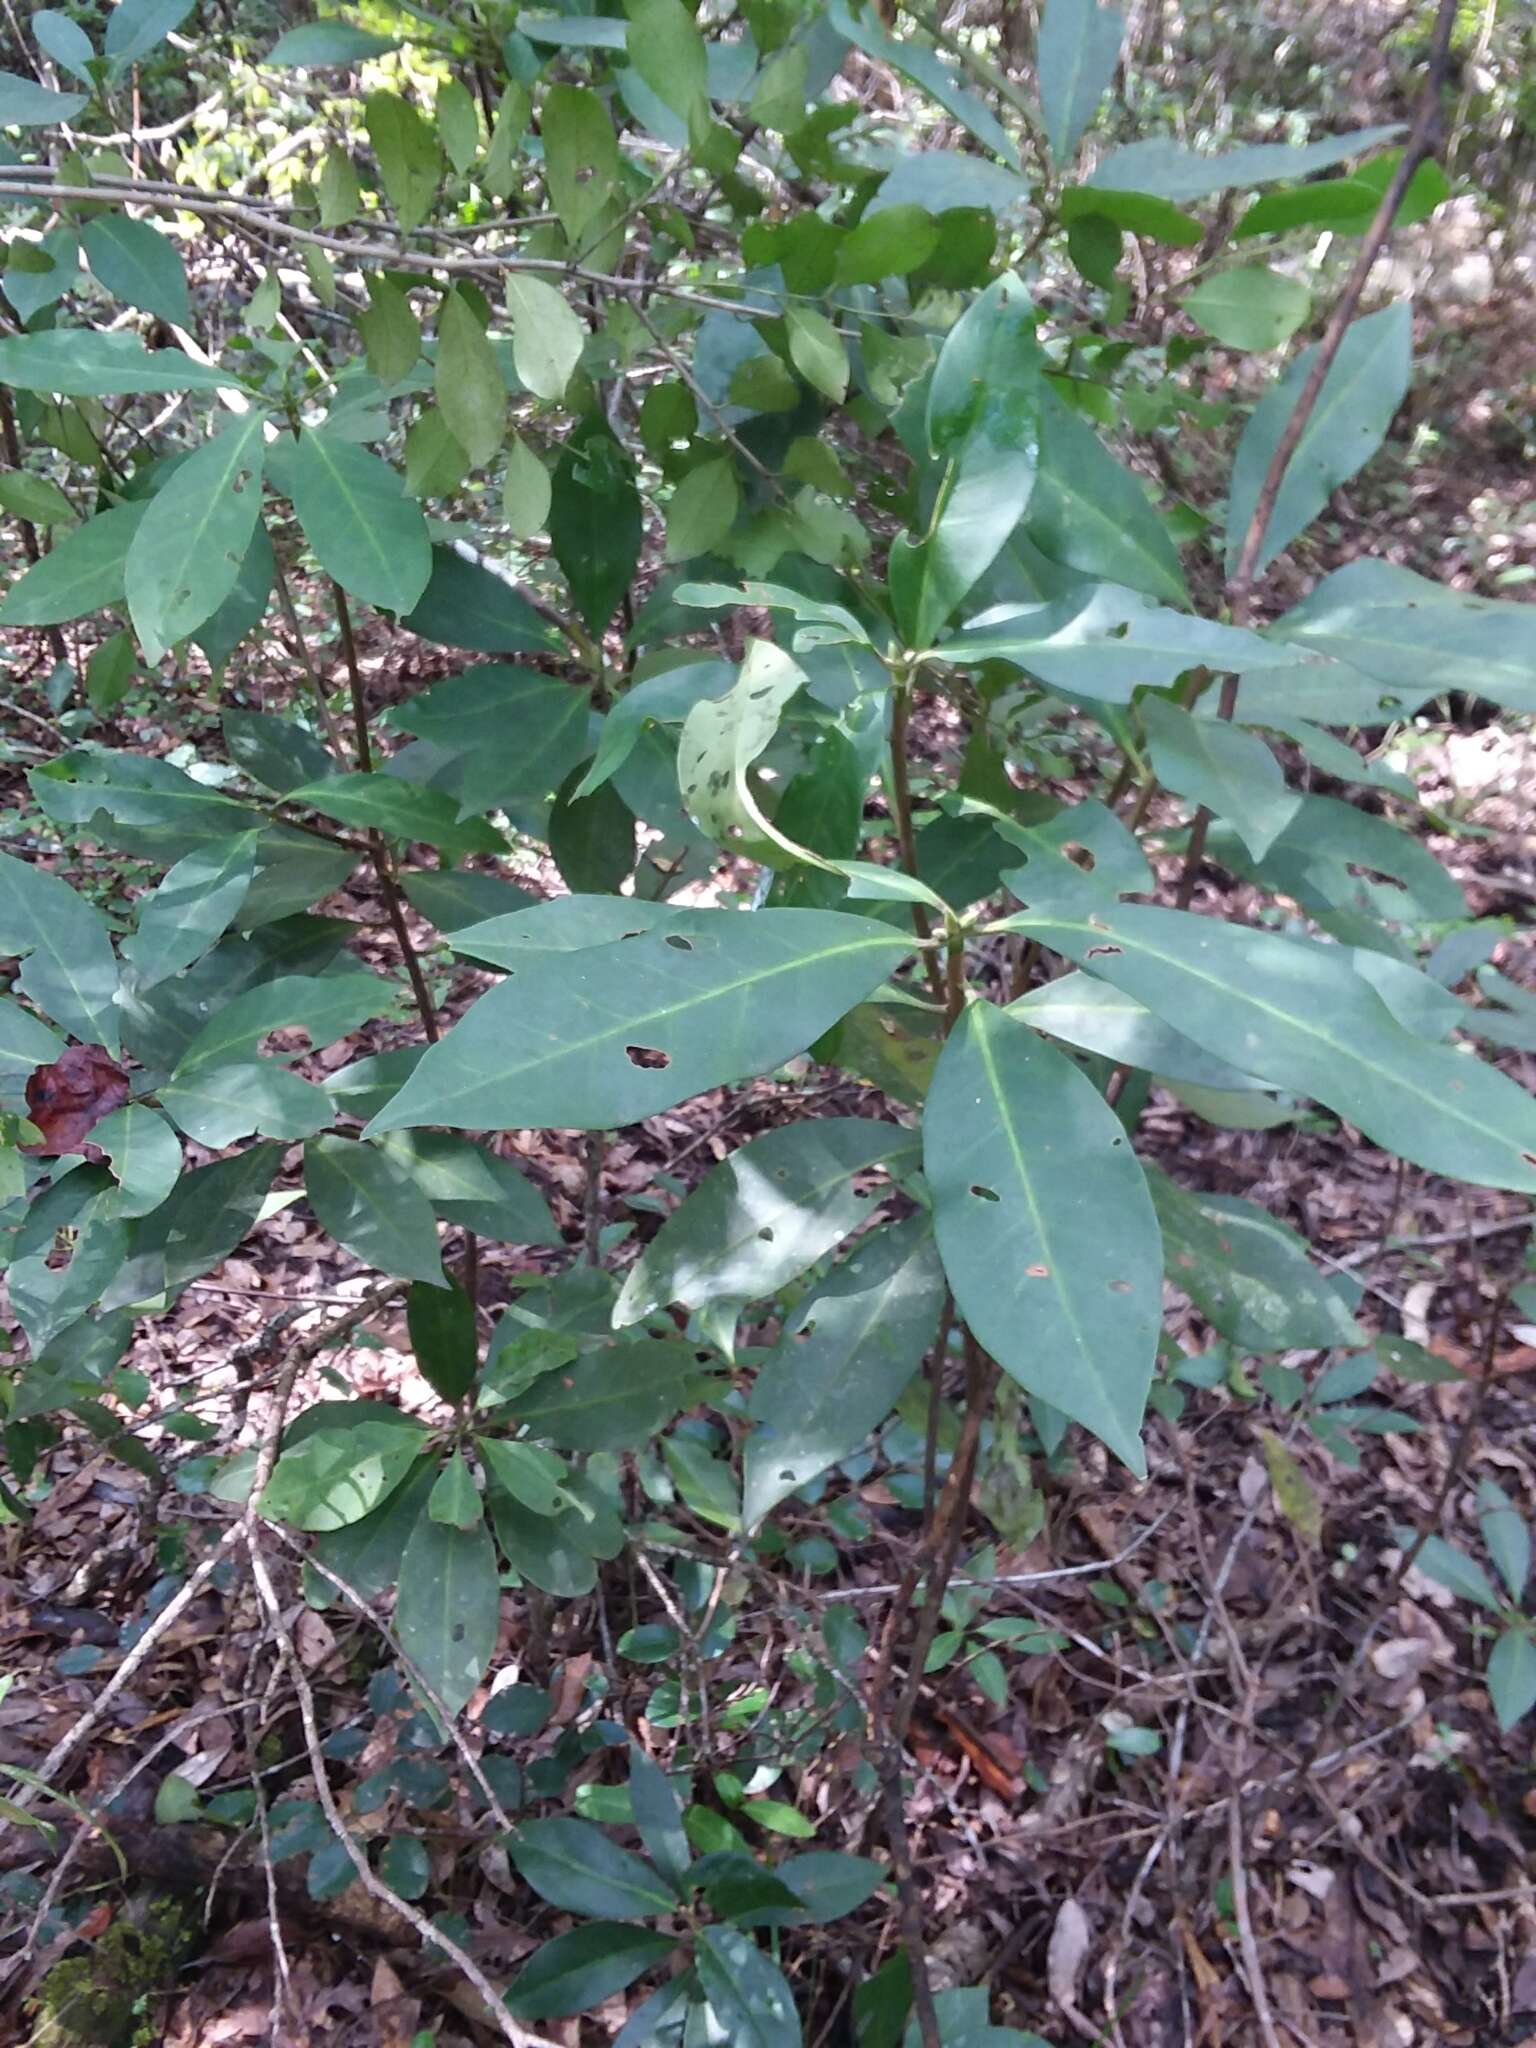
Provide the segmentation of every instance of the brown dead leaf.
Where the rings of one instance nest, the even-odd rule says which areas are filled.
[[[129,1076],[100,1046],[68,1046],[57,1061],[34,1069],[26,1084],[27,1116],[41,1134],[40,1142],[19,1148],[39,1157],[81,1152],[89,1131],[105,1116],[128,1101]]]

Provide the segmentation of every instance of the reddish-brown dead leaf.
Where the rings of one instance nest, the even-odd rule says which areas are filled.
[[[27,1116],[41,1134],[41,1142],[20,1148],[34,1155],[50,1156],[81,1151],[90,1130],[111,1111],[126,1103],[129,1093],[128,1075],[100,1046],[69,1046],[57,1061],[34,1070],[26,1085]]]

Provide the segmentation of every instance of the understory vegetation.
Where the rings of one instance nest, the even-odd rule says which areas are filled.
[[[0,2036],[22,2042],[925,2048],[1517,2042],[1536,2024],[1536,1596],[1532,1590],[1536,981],[1532,952],[1536,523],[1530,6],[1330,10],[853,0],[363,0],[321,15],[267,0],[6,1],[0,74],[0,757],[8,814],[0,865]]]

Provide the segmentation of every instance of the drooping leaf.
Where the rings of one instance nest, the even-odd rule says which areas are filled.
[[[265,614],[275,580],[275,558],[264,526],[259,516],[231,591],[209,617],[194,628],[190,637],[202,650],[215,677],[221,677],[231,655],[242,640],[260,624]]]
[[[478,1362],[478,1345],[475,1309],[467,1294],[457,1286],[446,1287],[414,1281],[407,1296],[407,1321],[413,1352],[424,1377],[443,1400],[453,1403],[461,1400],[473,1384]]]
[[[404,289],[391,278],[371,276],[366,279],[370,305],[357,316],[358,330],[365,344],[369,370],[385,387],[399,382],[414,369],[421,355],[422,329]]]
[[[597,1921],[580,1925],[544,1943],[526,1963],[507,1993],[508,2006],[517,2018],[532,2021],[566,2016],[594,2008],[626,1987],[674,1951],[673,1937],[619,1922]]]
[[[466,1530],[444,1524],[423,1512],[408,1539],[401,1560],[395,1622],[402,1648],[453,1714],[461,1710],[480,1683],[495,1652],[499,1627],[500,1595],[493,1541],[483,1521]]]
[[[957,1306],[981,1342],[1028,1392],[1086,1425],[1137,1472],[1142,1469],[1139,1428],[1155,1361],[1161,1309],[1162,1255],[1158,1226],[1144,1178],[1120,1121],[1080,1070],[1015,1016],[979,1002],[967,1011],[944,1045],[924,1109],[924,1155],[939,1249]]]
[[[1139,999],[1205,1049],[1285,1089],[1322,1102],[1357,1125],[1368,1138],[1435,1172],[1517,1191],[1536,1191],[1536,1104],[1508,1078],[1459,1051],[1425,1042],[1401,1025],[1344,950],[1154,906],[1122,905],[1083,913],[1030,910],[1009,921]]]
[[[312,1138],[305,1148],[305,1191],[321,1225],[364,1262],[388,1273],[434,1285],[443,1285],[436,1221],[428,1201],[408,1176],[373,1144],[334,1136]]]
[[[455,291],[445,298],[439,317],[435,390],[440,410],[448,426],[476,469],[490,462],[500,447],[506,426],[507,392],[491,343],[464,294]]]
[[[194,323],[183,264],[174,244],[160,228],[120,213],[103,212],[85,224],[80,236],[93,276],[112,296],[175,325],[189,327]]]
[[[95,54],[94,45],[84,29],[68,15],[50,7],[34,12],[31,18],[31,31],[40,48],[69,70],[91,89],[95,86],[89,68]]]
[[[644,1752],[637,1742],[631,1742],[629,1787],[637,1826],[647,1851],[663,1876],[674,1885],[680,1884],[692,1860],[684,1828],[682,1801],[671,1777]]]
[[[926,1216],[918,1215],[860,1242],[788,1322],[778,1343],[759,1366],[748,1410],[757,1426],[746,1444],[742,1523],[750,1529],[792,1492],[858,1449],[885,1418],[935,1340],[945,1283]]]
[[[525,1822],[509,1839],[508,1849],[521,1877],[547,1902],[563,1910],[585,1916],[630,1920],[672,1913],[678,1905],[675,1893],[646,1862],[615,1844],[597,1827],[574,1818],[556,1817]]]
[[[381,90],[371,94],[364,108],[364,119],[386,191],[403,231],[421,226],[431,208],[442,171],[442,160],[434,130],[399,92]]]
[[[432,566],[427,530],[418,505],[405,496],[401,476],[379,458],[352,443],[305,430],[290,451],[288,476],[296,514],[323,569],[354,597],[402,613],[409,613],[425,592]]]
[[[119,974],[105,923],[100,913],[58,877],[44,869],[0,853],[0,946],[9,954],[26,956],[15,987],[65,1030],[116,1053],[120,1042],[115,999]]]
[[[1219,718],[1199,717],[1164,699],[1148,696],[1141,707],[1154,769],[1166,788],[1198,805],[1203,805],[1232,824],[1255,860],[1261,861],[1298,812],[1302,798],[1287,789],[1280,764],[1268,746],[1256,735]]]
[[[408,630],[436,643],[485,652],[549,652],[560,646],[559,636],[521,593],[493,571],[466,559],[451,547],[439,546],[432,548],[430,577],[420,599],[401,621]],[[395,720],[410,731],[418,728],[405,722],[403,711],[421,704],[421,696],[412,698]],[[500,671],[526,678],[526,671]]]
[[[1405,299],[1358,320],[1347,331],[1295,450],[1288,462],[1256,562],[1257,571],[1266,568],[1324,507],[1331,493],[1363,467],[1378,450],[1409,385],[1412,332],[1411,308]],[[1304,350],[1259,402],[1244,429],[1234,460],[1227,516],[1227,566],[1230,574],[1236,567],[1269,465],[1317,356],[1317,346]]]
[[[557,403],[562,399],[586,344],[586,330],[580,318],[557,287],[531,274],[512,272],[506,280],[506,300],[513,327],[513,358],[519,379],[538,398]]]
[[[855,1187],[854,1176],[876,1165],[910,1159],[917,1149],[915,1136],[901,1127],[860,1118],[824,1118],[774,1129],[744,1145],[714,1168],[677,1209],[631,1267],[613,1313],[614,1327],[631,1325],[674,1301],[696,1311],[717,1302],[740,1303],[770,1298],[852,1232],[869,1215],[871,1196]]]
[[[1048,0],[1041,20],[1036,59],[1038,88],[1049,148],[1058,163],[1067,162],[1111,82],[1125,32],[1125,19],[1115,10],[1097,5],[1095,0]]]
[[[769,910],[747,915],[710,911],[679,914],[662,929],[570,954],[534,955],[509,979],[480,999],[437,1047],[430,1047],[404,1089],[370,1127],[375,1132],[434,1122],[463,1127],[614,1127],[638,1120],[703,1089],[765,1070],[805,1046],[889,974],[907,949],[904,940],[870,919],[806,910]],[[614,992],[620,988],[624,1001],[615,1015]]]

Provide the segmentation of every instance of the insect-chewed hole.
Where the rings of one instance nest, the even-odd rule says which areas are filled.
[[[1064,845],[1062,851],[1066,858],[1085,872],[1092,872],[1096,865],[1096,857],[1091,848],[1075,840]]]
[[[662,1050],[634,1044],[627,1044],[624,1049],[626,1056],[632,1065],[645,1070],[663,1070],[671,1065],[671,1055]]]
[[[1131,1282],[1122,1279],[1116,1279],[1109,1282],[1109,1290],[1121,1294],[1127,1294],[1133,1291]]]
[[[663,943],[677,950],[685,952],[691,952],[693,948],[692,941],[679,934],[667,934]]]
[[[1050,1267],[1043,1263],[1035,1263],[1025,1267],[1026,1277],[1037,1278],[1050,1278]]]
[[[1123,952],[1121,945],[1105,943],[1087,948],[1085,957],[1090,959],[1103,956],[1120,956]]]
[[[969,1192],[975,1197],[991,1202],[997,1202],[1001,1199],[996,1190],[978,1183],[972,1183]]]
[[[757,1236],[760,1241],[771,1244],[775,1241],[775,1233],[773,1227],[765,1225],[758,1230]]]

